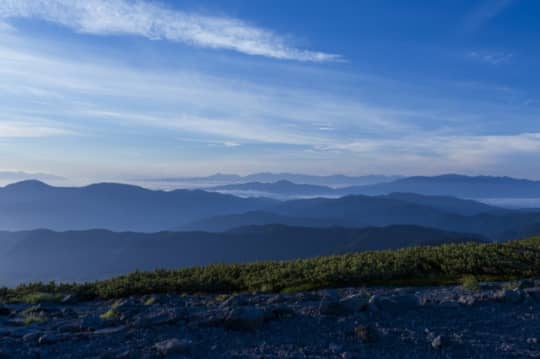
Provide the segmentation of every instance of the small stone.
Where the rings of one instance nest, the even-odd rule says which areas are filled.
[[[286,299],[283,295],[277,294],[267,299],[266,304],[271,304],[282,303],[286,301]]]
[[[161,310],[157,310],[145,315],[139,316],[135,316],[131,324],[132,327],[136,327],[140,328],[156,326],[174,324],[181,320],[185,315],[184,310],[180,309],[163,309]]]
[[[222,302],[219,306],[219,308],[235,307],[240,306],[244,306],[248,304],[248,299],[246,295],[245,294],[241,294],[239,295],[235,295],[231,296]]]
[[[495,293],[495,299],[502,302],[506,303],[515,304],[521,302],[523,298],[523,294],[521,290],[515,289],[517,290],[512,290],[504,289]]]
[[[467,306],[471,306],[476,304],[477,302],[477,300],[474,296],[470,295],[463,295],[459,297],[457,301],[458,303]]]
[[[438,350],[442,348],[444,344],[444,340],[442,336],[440,335],[439,335],[432,340],[431,344],[434,349]]]
[[[368,326],[360,325],[359,325],[354,330],[356,337],[365,343],[368,343],[376,341],[376,336],[374,330]]]
[[[53,344],[59,341],[60,341],[61,338],[57,335],[53,334],[45,334],[39,338],[38,342],[40,345],[44,345]]]
[[[292,317],[296,314],[295,313],[293,309],[285,305],[279,305],[272,308],[271,307],[270,314],[271,312],[273,318],[278,319],[288,318]]]
[[[68,323],[69,324],[65,324],[57,328],[57,331],[62,333],[77,332],[81,330],[81,328],[80,324]]]
[[[340,304],[346,312],[354,313],[360,311],[366,310],[368,305],[369,299],[362,294],[357,294],[355,295],[351,295],[347,296],[340,300]]]
[[[380,310],[394,313],[398,313],[404,311],[412,310],[420,307],[420,303],[419,299],[416,295],[412,294],[404,294],[402,295],[384,296],[374,295],[369,299],[368,304],[369,310],[374,311]]]
[[[41,333],[35,332],[30,332],[32,333],[28,333],[22,336],[22,340],[25,342],[37,342],[41,335]]]
[[[78,301],[76,297],[77,296],[71,295],[73,294],[68,294],[62,298],[61,303],[67,305],[72,304],[76,304]]]
[[[329,350],[334,353],[340,352],[343,348],[343,346],[335,343],[330,343],[328,347]]]
[[[187,339],[180,340],[176,338],[172,338],[156,343],[154,347],[161,355],[165,357],[172,356],[179,354],[190,354],[192,349],[192,341]]]
[[[126,326],[116,326],[118,327],[113,327],[96,330],[91,334],[95,335],[108,335],[118,333],[126,329]]]
[[[367,309],[368,303],[368,298],[361,295],[351,295],[339,300],[335,298],[331,297],[324,297],[319,304],[319,308],[320,314],[325,315],[349,315]]]
[[[338,315],[343,314],[342,312],[342,308],[337,300],[324,297],[321,301],[319,305],[319,311],[321,315]]]
[[[9,316],[11,314],[11,310],[8,308],[2,305],[0,305],[0,316]]]
[[[540,287],[530,287],[532,288],[528,288],[524,289],[524,292],[534,299],[536,300],[540,300]]]
[[[138,357],[140,357],[140,355],[138,355],[133,351],[128,349],[123,352],[120,353],[115,356],[115,359],[128,359]]]
[[[518,284],[517,289],[523,289],[535,287],[535,281],[531,279],[523,279],[525,280],[520,280]]]

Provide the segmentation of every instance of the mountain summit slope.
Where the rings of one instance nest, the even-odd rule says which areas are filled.
[[[480,236],[450,232],[414,226],[394,226],[383,228],[350,229],[346,228],[312,228],[277,225],[268,225],[237,228],[224,233],[186,232],[167,232],[151,233],[113,232],[102,230],[57,232],[42,230],[22,232],[0,232],[0,284],[16,284],[21,282],[58,280],[67,281],[90,281],[139,270],[152,270],[158,268],[172,268],[189,267],[220,263],[236,263],[266,260],[282,260],[313,257],[350,252],[407,247],[417,245],[435,245],[471,241],[484,241]]]

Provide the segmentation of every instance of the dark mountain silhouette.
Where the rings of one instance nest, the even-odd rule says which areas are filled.
[[[338,226],[358,228],[372,226],[405,225],[414,225],[437,228],[444,230],[479,234],[494,240],[505,240],[514,238],[515,234],[528,235],[536,234],[535,230],[540,222],[540,212],[497,210],[471,215],[450,212],[448,208],[435,208],[427,204],[418,204],[382,196],[378,197],[360,196],[348,196],[336,199],[322,198],[295,200],[284,202],[262,212],[251,212],[240,214],[216,216],[188,224],[185,228],[196,230],[223,231],[237,226],[256,225],[275,223],[294,225],[303,225],[321,227]],[[464,201],[450,201],[451,205],[457,203],[461,205]],[[423,198],[423,202],[431,202],[427,199]],[[459,206],[460,213],[465,211]],[[473,210],[477,204],[473,202]]]
[[[102,230],[59,232],[44,230],[21,232],[0,232],[0,285],[12,285],[20,282],[57,280],[64,281],[89,281],[138,270],[150,270],[158,268],[175,268],[229,262],[248,262],[260,260],[281,260],[310,257],[356,251],[397,248],[418,245],[437,245],[445,243],[469,241],[482,241],[483,237],[412,226],[394,226],[383,228],[367,228],[363,229],[290,227],[281,225],[269,225],[238,228],[225,233],[185,232],[163,232],[150,234],[136,233],[119,233]]]
[[[53,187],[38,181],[24,181],[0,188],[0,229],[9,230],[23,230],[41,228],[57,230],[71,230],[101,228],[120,231],[125,230],[148,232],[162,230],[205,217],[263,209],[275,204],[274,200],[250,198],[245,199],[227,195],[197,190],[154,191],[135,186],[109,183],[96,184],[85,187]]]
[[[382,183],[365,186],[358,186],[345,188],[338,192],[343,195],[348,194],[363,194],[374,195],[387,194],[395,192],[405,192],[429,195],[444,195],[465,198],[540,198],[540,181],[534,181],[504,177],[478,176],[474,177],[460,175],[451,174],[431,177],[422,177],[422,176],[403,178],[389,183]]]
[[[282,223],[295,226],[322,227],[337,225],[360,227],[364,225],[416,224],[423,223],[429,223],[434,226],[444,224],[454,217],[447,214],[474,215],[485,213],[506,213],[510,211],[473,201],[441,196],[427,196],[404,193],[397,193],[388,195],[375,197],[365,196],[350,196],[349,200],[317,198],[306,200],[287,201],[262,211],[252,211],[245,213],[216,216],[199,220],[177,228],[183,230],[202,230],[216,232],[224,231],[236,227],[250,225],[258,225]],[[358,214],[358,218],[355,223],[345,219],[340,214],[347,206],[357,208],[363,212]],[[302,208],[292,213],[286,208],[306,206],[311,207],[319,203],[322,209],[318,216],[314,216],[310,213],[304,213]],[[438,214],[439,220],[435,222],[429,218],[434,214]],[[391,210],[395,212],[393,216],[388,216]],[[414,220],[409,219],[411,215],[416,216]],[[412,207],[416,211],[411,211],[411,205],[418,205]],[[423,207],[419,213],[415,212],[420,210],[419,206]],[[375,221],[372,217],[380,217]],[[327,211],[326,205],[330,206]]]
[[[339,220],[330,218],[329,219],[311,218],[291,217],[263,211],[252,211],[244,213],[227,215],[216,216],[195,221],[176,228],[177,230],[188,231],[197,231],[220,232],[228,231],[237,227],[258,225],[257,226],[263,225],[284,224],[290,226],[315,227],[330,227],[338,225]]]

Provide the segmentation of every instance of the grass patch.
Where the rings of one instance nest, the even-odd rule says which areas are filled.
[[[503,289],[510,290],[515,290],[519,288],[520,284],[520,282],[518,281],[511,281],[507,283],[505,283],[502,287]]]
[[[299,285],[283,288],[280,292],[284,294],[296,293],[299,292],[316,290],[316,289],[320,288],[320,286],[313,284],[307,283]]]
[[[107,311],[108,312],[103,313],[100,315],[100,319],[105,320],[113,320],[118,318],[119,316],[119,314],[114,310],[116,309],[112,308]]]
[[[222,293],[249,292],[265,290],[271,292],[290,292],[335,287],[378,285],[435,285],[462,284],[464,276],[472,275],[477,280],[512,280],[540,275],[540,236],[523,240],[500,243],[473,243],[451,244],[434,247],[417,247],[392,250],[364,252],[289,261],[260,262],[247,264],[220,264],[176,270],[158,270],[151,272],[136,272],[102,281],[80,284],[33,283],[10,289],[0,287],[0,300],[7,301],[23,298],[30,293],[45,293],[55,296],[71,293],[82,299],[105,299],[120,298],[132,295],[147,295],[161,293]]]
[[[155,296],[151,296],[149,297],[144,301],[144,305],[146,306],[150,306],[156,304],[157,302],[157,300]]]
[[[467,275],[462,278],[462,282],[461,284],[464,289],[473,291],[475,290],[479,290],[480,288],[479,283],[477,279],[474,275]]]
[[[18,301],[30,304],[49,303],[57,303],[61,301],[64,296],[61,294],[57,293],[37,292],[32,293],[23,294]]]
[[[23,323],[26,325],[30,325],[36,323],[42,323],[47,321],[47,319],[45,316],[34,314],[28,314],[23,317]]]

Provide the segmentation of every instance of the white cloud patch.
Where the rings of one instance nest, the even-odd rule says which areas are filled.
[[[206,16],[169,9],[156,4],[140,1],[116,0],[1,0],[0,5],[0,18],[35,18],[62,25],[82,33],[101,35],[132,35],[145,37],[154,40],[167,40],[205,48],[226,49],[250,55],[257,55],[278,59],[316,62],[343,61],[340,55],[301,49],[291,44],[282,36],[270,30],[263,29],[234,18],[224,17]]]
[[[470,166],[470,169],[507,161],[507,156],[526,154],[534,155],[540,152],[540,133],[525,133],[502,135],[439,135],[428,133],[414,135],[396,139],[364,139],[351,142],[319,147],[319,150],[333,151],[338,150],[363,155],[374,156],[383,162],[392,159],[399,161],[410,161],[409,165],[416,165],[420,162],[432,163],[439,162],[448,167],[456,168],[456,166]]]
[[[508,52],[484,51],[472,51],[468,53],[468,57],[473,60],[493,65],[497,65],[506,64],[510,63],[514,55]]]
[[[15,31],[15,29],[9,24],[5,22],[1,21],[0,22],[0,34],[3,33],[10,33]]]

